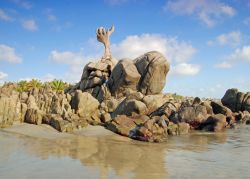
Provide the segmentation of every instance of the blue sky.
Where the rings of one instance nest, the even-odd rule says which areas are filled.
[[[0,82],[36,78],[45,81],[57,78],[73,83],[79,81],[84,65],[91,60],[98,60],[102,55],[104,47],[96,41],[95,32],[97,27],[102,26],[107,28],[114,24],[115,30],[111,37],[111,46],[113,56],[118,59],[125,58],[134,58],[150,50],[157,50],[164,54],[171,64],[171,69],[167,77],[167,82],[164,92],[168,92],[191,96],[210,97],[221,98],[227,88],[236,87],[243,91],[250,91],[250,85],[250,0],[230,0],[226,1],[218,0],[118,0],[93,0],[89,1],[73,0],[62,0],[58,1],[40,0],[35,1],[27,0],[0,0]]]

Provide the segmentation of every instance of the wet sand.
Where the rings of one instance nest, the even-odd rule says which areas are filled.
[[[0,178],[212,178],[248,178],[250,174],[249,168],[250,164],[250,159],[249,155],[250,149],[250,126],[244,126],[238,129],[216,134],[206,133],[195,133],[188,135],[171,137],[167,143],[154,144],[135,141],[115,134],[99,126],[91,126],[74,134],[60,133],[47,125],[38,126],[27,124],[21,124],[5,129],[0,129]]]
[[[26,123],[22,123],[20,124],[16,124],[8,128],[5,128],[1,130],[3,131],[10,132],[14,133],[21,134],[28,136],[41,138],[54,139],[73,137],[75,137],[75,135],[92,136],[98,136],[115,135],[117,135],[101,126],[90,126],[90,125],[86,128],[73,133],[72,134],[68,133],[63,133],[59,132],[55,129],[49,125],[44,124],[40,125],[34,125]]]

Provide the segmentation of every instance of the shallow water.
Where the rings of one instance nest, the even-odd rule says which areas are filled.
[[[167,143],[154,144],[135,141],[115,135],[106,135],[101,137],[91,136],[76,136],[64,139],[46,139],[34,137],[30,137],[0,130],[0,178],[73,178],[144,178],[236,178],[250,178],[250,126],[243,126],[237,129],[228,130],[223,133],[214,134],[206,133],[196,133],[184,136],[179,136],[171,137]]]

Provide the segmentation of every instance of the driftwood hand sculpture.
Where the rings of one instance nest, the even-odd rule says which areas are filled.
[[[109,29],[107,29],[107,30],[102,27],[97,28],[96,32],[97,38],[98,41],[104,44],[105,49],[104,56],[103,55],[102,59],[111,59],[110,43],[109,40],[110,35],[114,32],[115,28],[114,30],[114,26],[113,26]]]

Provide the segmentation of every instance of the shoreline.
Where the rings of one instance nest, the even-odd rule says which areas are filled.
[[[0,132],[6,132],[10,134],[23,135],[23,136],[36,138],[52,140],[61,139],[72,139],[78,137],[95,138],[116,139],[120,141],[131,141],[143,143],[145,143],[139,140],[137,140],[131,139],[124,136],[122,136],[109,130],[102,126],[96,126],[88,125],[87,127],[70,133],[60,132],[55,129],[49,125],[45,124],[37,125],[26,123],[17,123],[7,128],[0,128]],[[227,130],[225,129],[224,131],[216,132],[218,133],[193,130],[189,132],[190,133],[183,135],[185,134],[179,135],[184,137],[188,135],[188,136],[197,135],[214,135],[214,136],[222,134],[226,136]],[[245,125],[241,124],[243,125],[239,125],[234,129],[238,129],[245,126]],[[175,138],[179,136],[173,135],[175,136],[169,136],[171,137],[167,139]]]
[[[105,129],[105,127],[101,126],[96,126],[88,125],[87,127],[80,130],[75,131],[71,133],[60,132],[55,129],[49,125],[45,124],[37,125],[25,123],[17,123],[7,128],[4,128],[0,129],[0,131],[11,133],[19,135],[24,135],[24,136],[37,138],[53,140],[58,139],[69,139],[79,137],[95,138],[93,137],[100,138],[104,138],[117,139],[121,141],[131,141],[131,139],[119,135],[109,130]]]

